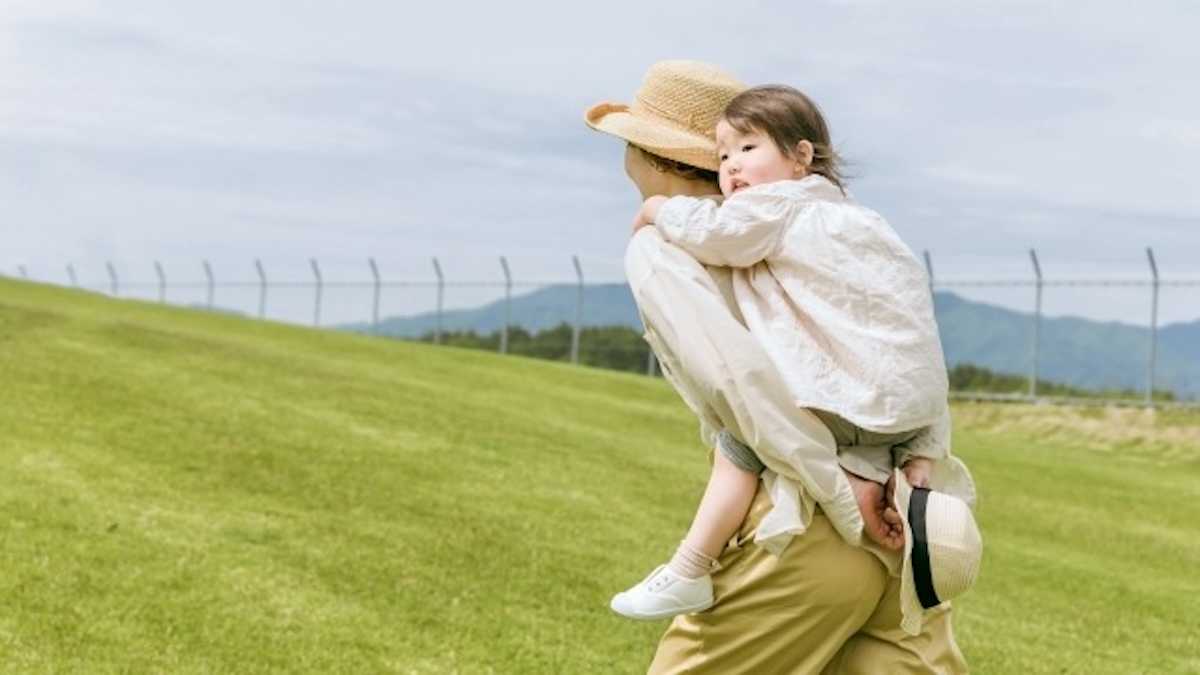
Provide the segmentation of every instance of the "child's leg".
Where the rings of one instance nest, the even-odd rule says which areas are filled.
[[[758,474],[745,471],[732,463],[723,452],[717,450],[714,454],[712,471],[707,486],[687,535],[669,565],[676,572],[685,577],[696,578],[711,571],[713,564],[731,538],[735,535],[748,512],[756,492],[759,479]]]
[[[711,575],[717,558],[729,540],[734,536],[747,514],[756,492],[760,468],[752,468],[759,461],[748,448],[749,468],[740,468],[737,457],[731,460],[721,448],[714,455],[710,478],[688,534],[668,564],[660,566],[640,583],[614,597],[611,603],[612,610],[631,618],[655,619],[708,609],[714,602]]]

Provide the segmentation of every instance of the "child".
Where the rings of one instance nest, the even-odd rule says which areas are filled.
[[[928,487],[933,461],[949,454],[948,382],[927,279],[919,261],[878,214],[855,203],[845,190],[826,123],[816,105],[796,89],[778,84],[748,89],[730,102],[716,128],[720,189],[726,201],[683,197],[646,199],[633,227],[655,226],[663,237],[706,265],[739,268],[747,273],[733,276],[733,294],[749,331],[764,347],[786,381],[795,405],[809,410],[828,426],[838,444],[838,459],[845,471],[874,482],[866,493],[856,495],[863,511],[883,501],[884,485],[897,465],[911,486]],[[747,514],[762,471],[783,459],[758,455],[727,431],[721,432],[710,479],[690,530],[673,557],[639,584],[613,597],[612,609],[631,618],[653,619],[702,610],[714,604],[710,574],[716,559]],[[889,532],[867,534],[887,549],[903,545],[902,527],[892,513]]]

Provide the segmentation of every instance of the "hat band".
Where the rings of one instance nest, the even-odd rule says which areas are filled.
[[[914,487],[911,492],[909,506],[909,525],[912,529],[913,545],[911,556],[913,579],[918,597],[924,609],[929,609],[941,604],[933,585],[926,525],[926,508],[930,490]]]

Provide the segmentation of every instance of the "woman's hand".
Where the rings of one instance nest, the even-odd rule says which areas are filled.
[[[897,510],[891,506],[888,496],[894,488],[890,479],[888,487],[862,478],[848,471],[844,471],[857,501],[864,523],[864,535],[870,540],[889,550],[901,550],[904,546],[904,523]]]

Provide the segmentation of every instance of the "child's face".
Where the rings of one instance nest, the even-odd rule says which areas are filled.
[[[720,162],[719,179],[721,192],[727,197],[747,187],[783,180],[801,178],[807,174],[806,167],[800,162],[785,156],[768,135],[756,130],[745,133],[738,131],[722,119],[717,125],[715,133],[718,156]]]

